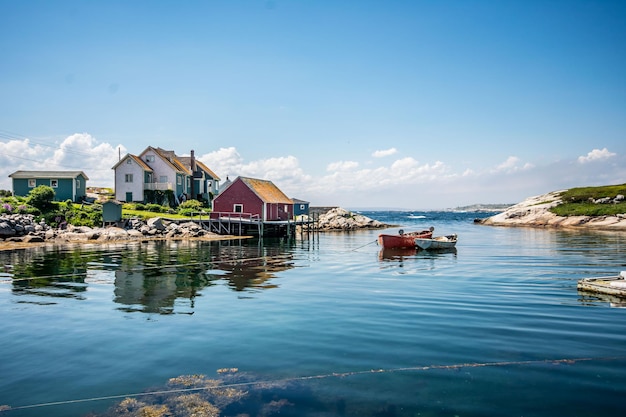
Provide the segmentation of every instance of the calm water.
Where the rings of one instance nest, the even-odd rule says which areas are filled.
[[[14,407],[0,416],[66,416],[103,415],[126,396],[150,390],[167,390],[168,378],[199,373],[215,379],[219,368],[239,368],[238,379],[267,385],[245,385],[249,398],[225,408],[224,415],[283,416],[621,416],[626,404],[626,308],[619,308],[620,300],[590,296],[576,291],[577,279],[626,271],[626,235],[617,233],[584,233],[516,228],[495,228],[473,224],[476,213],[449,213],[363,212],[370,217],[411,230],[435,226],[435,234],[459,234],[456,253],[384,252],[374,242],[379,231],[321,234],[312,239],[216,242],[164,242],[41,248],[0,254],[0,354],[0,405]]]

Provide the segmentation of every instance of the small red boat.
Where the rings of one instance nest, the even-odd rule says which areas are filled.
[[[378,237],[378,244],[384,248],[416,248],[415,238],[424,238],[428,239],[432,238],[434,228],[432,226],[430,229],[417,232],[412,232],[406,233],[401,229],[397,235],[387,234],[380,234]]]

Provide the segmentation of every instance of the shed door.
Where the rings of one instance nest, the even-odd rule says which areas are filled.
[[[132,192],[126,192],[126,202],[131,202],[133,201],[132,196],[133,196]]]

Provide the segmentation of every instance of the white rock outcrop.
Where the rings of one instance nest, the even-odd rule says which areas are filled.
[[[374,229],[388,227],[388,225],[360,214],[351,212],[342,208],[338,207],[330,210],[325,213],[320,215],[318,221],[318,229],[324,231],[340,231],[364,229]]]
[[[562,217],[552,213],[549,209],[561,203],[560,196],[563,191],[557,191],[528,198],[522,202],[510,207],[503,212],[485,219],[478,220],[475,222],[486,225],[499,226],[507,226],[560,228],[606,230],[626,231],[626,214],[620,214],[613,216],[576,216]]]

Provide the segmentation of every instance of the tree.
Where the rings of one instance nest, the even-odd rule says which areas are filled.
[[[55,196],[54,189],[48,186],[41,185],[36,187],[29,192],[28,200],[28,204],[41,210],[49,207]]]

